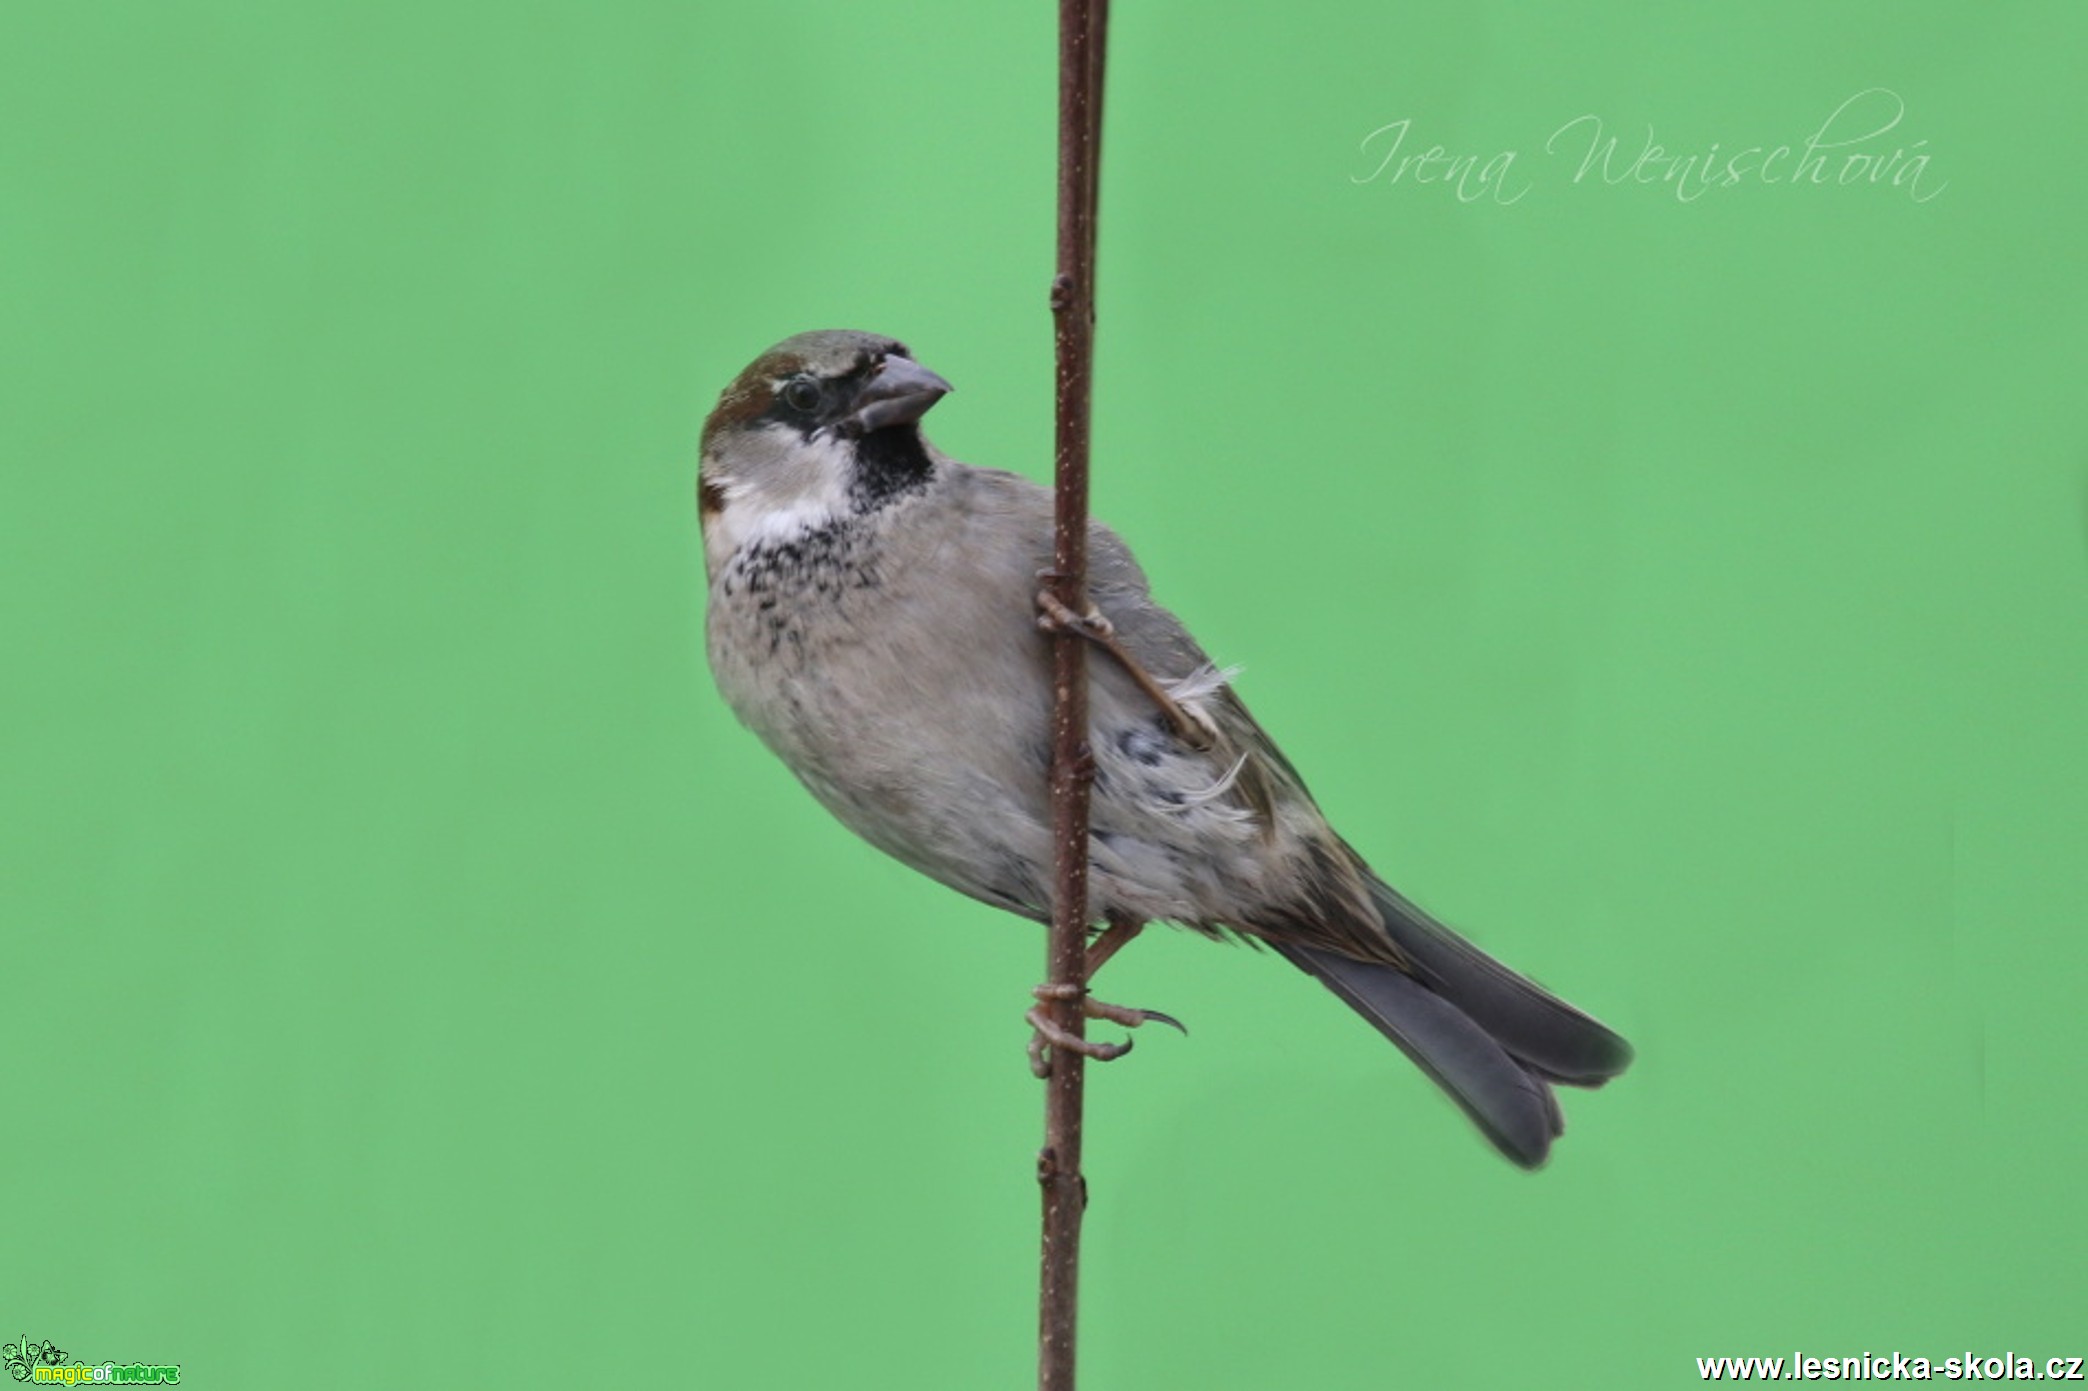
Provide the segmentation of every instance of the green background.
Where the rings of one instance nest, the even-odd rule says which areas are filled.
[[[1021,1058],[1042,936],[891,864],[835,827],[723,708],[703,668],[694,439],[716,391],[767,343],[811,326],[890,332],[960,386],[929,423],[950,453],[1039,475],[1048,469],[1055,30],[1048,5],[10,3],[0,23],[1,1098],[0,1337],[50,1338],[82,1358],[178,1362],[194,1386],[454,1384],[1007,1387],[1030,1379],[1040,1095]],[[1274,958],[1155,931],[1108,971],[1106,995],[1187,1018],[1093,1083],[1084,1385],[1096,1388],[1679,1386],[1713,1353],[2083,1353],[2088,969],[2088,456],[2079,5],[1365,5],[1287,11],[1121,3],[1111,58],[1095,497],[1277,735],[1343,831],[1397,884],[1630,1036],[1641,1062],[1608,1092],[1567,1096],[1571,1130],[1546,1173],[1515,1173],[1371,1030]],[[1804,141],[1846,97],[1882,85],[1907,104],[1884,148],[1927,140],[1929,189],[1749,182],[1684,203],[1667,187],[1579,182],[1545,137],[1582,113],[1681,150]],[[1455,153],[1513,151],[1529,193],[1510,207],[1362,176],[1364,134],[1399,118]]]

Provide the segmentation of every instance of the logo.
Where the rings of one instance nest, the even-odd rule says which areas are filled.
[[[94,1366],[68,1360],[70,1355],[51,1341],[35,1342],[25,1336],[0,1346],[0,1366],[14,1381],[68,1385],[130,1385],[177,1384],[181,1378],[178,1364],[120,1364],[109,1361]]]
[[[50,1342],[31,1342],[25,1335],[17,1341],[0,1346],[0,1365],[14,1380],[25,1382],[30,1380],[36,1368],[44,1366],[56,1366],[65,1361],[66,1353]]]

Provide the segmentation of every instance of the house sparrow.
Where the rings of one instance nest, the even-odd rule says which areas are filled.
[[[702,431],[699,501],[708,583],[707,648],[715,680],[729,705],[834,815],[874,846],[962,893],[1039,922],[1050,921],[1053,869],[1047,784],[1050,644],[1034,617],[1039,573],[1052,559],[1053,499],[1047,490],[1017,475],[952,461],[924,440],[919,421],[951,387],[895,340],[866,333],[825,330],[794,336],[763,353],[725,389]],[[1328,986],[1422,1066],[1511,1161],[1539,1166],[1563,1124],[1552,1084],[1597,1086],[1626,1068],[1632,1053],[1620,1036],[1494,961],[1384,884],[1326,822],[1299,776],[1178,619],[1152,599],[1145,574],[1116,534],[1097,523],[1091,530],[1089,592],[1101,620],[1088,629],[1122,660],[1091,663],[1092,822],[1090,916],[1119,925],[1155,920],[1262,941]]]

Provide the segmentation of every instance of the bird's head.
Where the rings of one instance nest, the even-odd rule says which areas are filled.
[[[699,496],[707,551],[715,564],[749,541],[766,538],[781,540],[853,515],[872,511],[924,485],[934,472],[933,456],[920,435],[918,421],[952,386],[914,361],[904,345],[884,336],[851,331],[806,332],[785,340],[760,355],[725,389],[703,428]]]

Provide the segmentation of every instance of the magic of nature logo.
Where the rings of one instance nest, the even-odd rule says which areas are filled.
[[[32,1341],[24,1335],[15,1341],[0,1346],[0,1368],[17,1381],[30,1381],[36,1368],[44,1366],[57,1366],[65,1360],[66,1354],[53,1343]]]
[[[0,1369],[17,1382],[71,1385],[85,1384],[126,1385],[175,1384],[181,1379],[179,1365],[104,1362],[95,1366],[69,1361],[70,1355],[50,1340],[36,1341],[24,1335],[0,1346]]]

